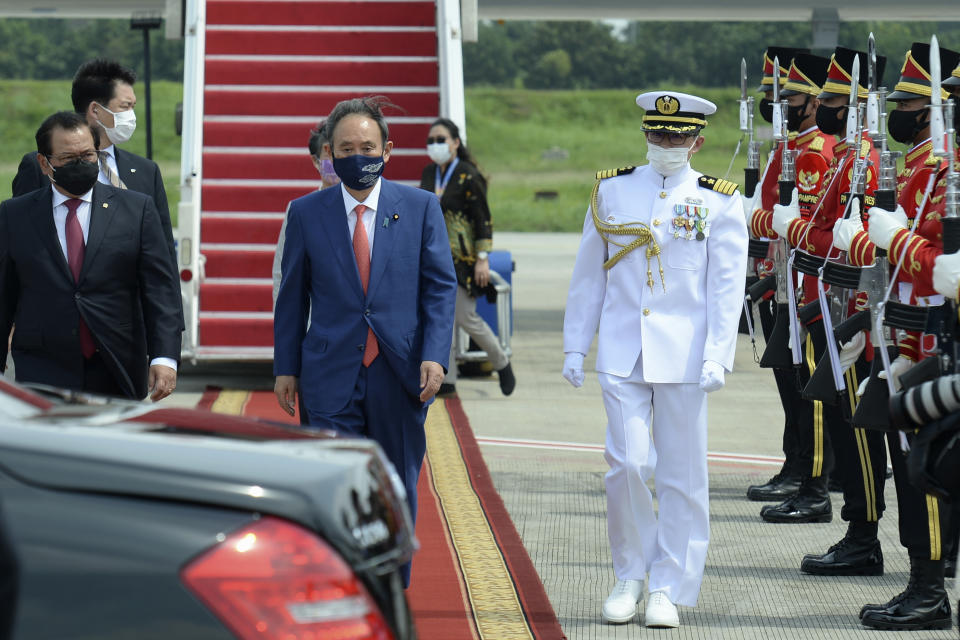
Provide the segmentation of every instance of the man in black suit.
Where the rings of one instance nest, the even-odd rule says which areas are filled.
[[[37,131],[37,159],[48,185],[0,204],[0,335],[7,336],[16,322],[11,348],[18,380],[137,399],[143,399],[150,390],[152,400],[159,400],[174,390],[181,343],[179,284],[153,200],[141,193],[98,183],[96,133],[81,114],[61,111],[47,118]],[[0,364],[6,363],[6,340],[0,341]]]
[[[89,124],[100,135],[98,181],[145,194],[152,198],[158,212],[169,249],[176,265],[176,257],[168,204],[160,170],[156,162],[121,149],[118,145],[128,141],[135,130],[136,120],[133,110],[137,100],[133,88],[136,77],[133,71],[112,60],[95,59],[80,66],[73,79],[71,96],[75,111],[84,116]],[[49,183],[38,164],[36,152],[29,152],[22,159],[12,185],[13,197],[29,193]]]

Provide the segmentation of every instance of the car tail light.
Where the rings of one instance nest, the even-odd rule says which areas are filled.
[[[188,588],[215,613],[224,624],[242,640],[393,640],[393,635],[367,590],[343,559],[323,540],[301,526],[276,518],[266,517],[230,535],[226,539],[193,560],[182,570],[181,577]]]

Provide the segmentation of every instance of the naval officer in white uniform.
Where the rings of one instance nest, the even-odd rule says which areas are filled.
[[[694,606],[698,599],[709,539],[707,452],[707,394],[724,386],[724,373],[732,370],[746,273],[748,236],[736,184],[693,171],[688,162],[705,141],[700,132],[717,106],[706,100],[679,92],[662,91],[640,94],[635,102],[646,111],[641,123],[647,141],[647,165],[599,172],[586,217],[567,300],[564,323],[564,377],[578,388],[584,380],[583,361],[595,334],[599,333],[596,365],[608,420],[606,436],[608,531],[617,583],[601,610],[606,622],[629,623],[637,612],[644,579],[649,580],[645,622],[648,627],[679,627],[676,605]],[[647,481],[654,475],[660,513],[656,513]]]

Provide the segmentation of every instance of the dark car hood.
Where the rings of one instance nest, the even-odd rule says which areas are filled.
[[[160,412],[134,411],[119,422],[106,411],[77,407],[62,407],[26,420],[0,418],[0,464],[8,473],[32,485],[58,490],[126,495],[154,499],[195,502],[276,515],[294,521],[321,534],[358,570],[388,571],[411,556],[416,544],[400,483],[387,466],[378,446],[370,441],[324,437],[262,441],[248,431],[260,429],[235,418],[242,435],[222,433],[216,438],[211,427],[193,431],[163,423]],[[208,412],[180,411],[169,422],[189,423],[193,413],[200,422]]]

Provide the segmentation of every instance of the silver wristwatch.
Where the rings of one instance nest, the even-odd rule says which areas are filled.
[[[477,254],[477,259],[480,260],[487,260],[489,255],[487,251],[479,251]]]

